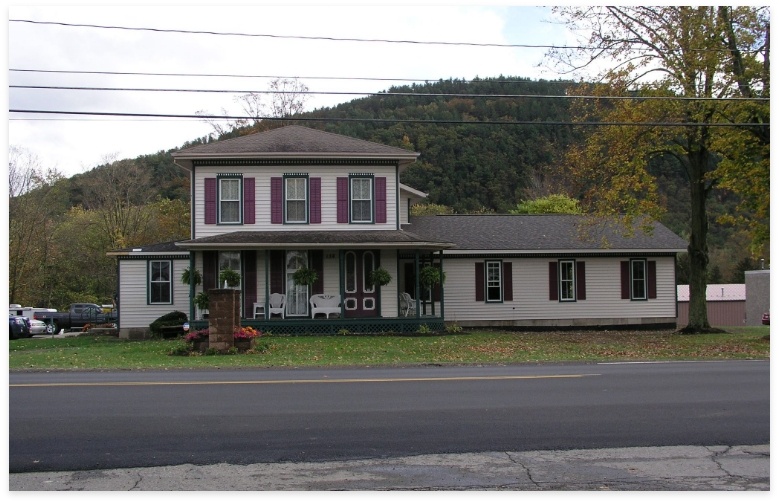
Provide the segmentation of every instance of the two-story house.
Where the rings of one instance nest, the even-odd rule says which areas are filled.
[[[656,222],[652,235],[639,231],[628,237],[615,226],[598,226],[588,238],[582,230],[583,218],[572,216],[456,215],[410,218],[410,207],[427,195],[400,183],[400,175],[419,153],[299,126],[287,127],[189,148],[172,154],[177,164],[191,173],[191,240],[110,252],[119,259],[119,334],[130,338],[144,332],[152,320],[174,309],[188,313],[193,321],[200,317],[190,300],[201,291],[217,288],[219,272],[227,267],[239,273],[242,323],[277,333],[393,332],[416,331],[422,323],[439,330],[447,320],[465,325],[556,326],[565,325],[676,325],[674,257],[687,246],[681,239]],[[334,295],[340,302],[333,318],[311,318],[311,297],[320,294]],[[443,288],[424,289],[419,280],[421,267],[429,263],[445,273]],[[301,267],[314,270],[318,279],[311,285],[299,285],[292,277]],[[202,272],[202,285],[184,285],[179,279],[186,268]],[[382,286],[369,282],[370,273],[379,267],[390,273],[390,282]],[[279,317],[275,316],[271,299],[285,298]]]

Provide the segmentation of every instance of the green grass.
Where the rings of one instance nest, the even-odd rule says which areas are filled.
[[[249,354],[170,356],[171,349],[185,345],[184,340],[157,340],[131,341],[103,336],[84,336],[54,339],[28,339],[9,341],[9,370],[158,369],[266,367],[286,368],[324,366],[379,366],[431,364],[508,364],[513,363],[677,360],[769,359],[769,327],[727,328],[729,333],[700,335],[677,335],[669,331],[576,331],[542,332],[475,331],[468,333],[438,335],[386,336],[328,336],[260,337],[260,345],[267,344],[268,350]]]

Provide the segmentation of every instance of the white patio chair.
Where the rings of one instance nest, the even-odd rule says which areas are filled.
[[[271,317],[275,314],[279,314],[284,320],[285,314],[286,294],[274,293],[269,296],[269,317]]]
[[[403,292],[399,294],[400,304],[400,310],[403,316],[416,315],[416,301],[411,297],[409,293]]]
[[[264,318],[264,302],[262,303],[253,303],[253,318],[256,319],[260,318]]]

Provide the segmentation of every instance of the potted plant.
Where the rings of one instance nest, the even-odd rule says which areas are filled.
[[[378,287],[387,285],[391,280],[392,278],[389,272],[385,269],[381,268],[377,268],[370,272],[369,277],[369,282],[375,286]]]
[[[194,297],[193,301],[198,309],[200,310],[203,319],[207,318],[208,314],[209,302],[209,296],[206,290],[200,292]]]
[[[199,270],[195,269],[190,270],[188,266],[183,272],[181,278],[182,283],[189,285],[193,283],[196,287],[202,283],[202,276]]]
[[[426,265],[421,269],[419,274],[420,282],[423,286],[427,288],[431,288],[437,284],[442,284],[445,280],[445,273],[438,267],[431,265]]]
[[[241,278],[240,274],[235,271],[231,269],[223,269],[220,273],[219,277],[220,283],[225,284],[230,288],[235,288],[240,284]]]
[[[306,286],[310,286],[314,284],[318,278],[316,270],[309,268],[305,267],[297,270],[293,275],[293,280],[296,284]]]
[[[262,332],[257,330],[252,327],[243,327],[239,326],[234,328],[233,338],[235,347],[240,351],[245,351],[254,348],[256,339],[262,335]]]

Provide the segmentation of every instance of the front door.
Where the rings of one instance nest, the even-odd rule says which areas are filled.
[[[370,274],[377,266],[378,253],[370,250],[346,251],[344,258],[344,311],[346,317],[378,317],[378,307],[376,287],[369,282]]]
[[[293,317],[299,317],[308,316],[309,309],[309,303],[308,286],[296,284],[293,277],[295,272],[300,269],[308,266],[308,255],[306,251],[288,251],[286,258],[286,316]]]

